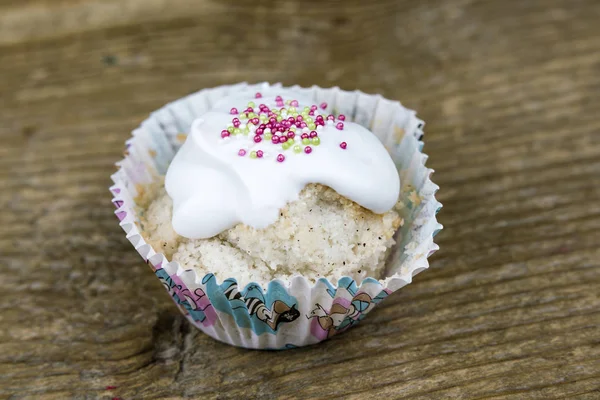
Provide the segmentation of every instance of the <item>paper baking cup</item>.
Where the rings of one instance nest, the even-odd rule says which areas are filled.
[[[191,323],[213,338],[232,345],[257,349],[285,349],[317,343],[354,326],[391,293],[410,283],[414,275],[429,267],[427,258],[439,248],[432,239],[442,227],[434,217],[442,205],[433,197],[438,188],[430,179],[432,170],[425,167],[426,155],[422,153],[423,121],[415,117],[415,112],[405,108],[398,102],[356,91],[345,91],[338,88],[298,87],[285,88],[279,85],[241,83],[202,90],[169,104],[151,114],[126,143],[125,159],[117,163],[118,170],[112,177],[114,184],[111,188],[116,215],[130,242],[149,265]],[[193,120],[208,110],[222,97],[240,90],[265,91],[271,87],[292,90],[310,97],[318,104],[326,101],[333,113],[344,113],[347,118],[371,130],[385,145],[395,162],[400,173],[402,189],[401,194],[405,206],[401,211],[405,223],[396,234],[397,243],[389,257],[386,279],[365,278],[359,286],[351,277],[344,277],[333,283],[324,278],[313,284],[301,275],[287,280],[273,279],[265,288],[255,282],[239,288],[234,276],[219,282],[214,274],[199,275],[192,269],[186,270],[146,243],[140,232],[135,198],[143,187],[164,175],[170,162],[188,134]]]

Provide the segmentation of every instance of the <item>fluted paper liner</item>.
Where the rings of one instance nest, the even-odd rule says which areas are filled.
[[[303,88],[296,86],[288,88],[313,98],[316,103],[327,102],[334,114],[343,113],[347,118],[372,130],[388,149],[400,173],[404,224],[396,234],[397,242],[388,261],[385,279],[365,278],[359,286],[351,277],[343,277],[336,283],[323,278],[313,284],[301,275],[287,280],[274,279],[265,288],[255,282],[239,288],[234,276],[219,283],[214,274],[200,276],[193,269],[185,270],[176,262],[171,262],[162,254],[145,242],[138,227],[139,222],[135,202],[141,188],[166,173],[167,167],[189,132],[192,121],[205,112],[219,99],[238,90],[264,91],[270,87],[288,89],[279,85],[239,83],[200,91],[171,103],[151,114],[126,143],[126,157],[116,164],[120,168],[112,177],[114,184],[110,189],[118,218],[127,238],[152,269],[191,323],[215,339],[237,346],[261,349],[285,349],[317,343],[345,330],[361,321],[375,306],[393,292],[410,283],[414,275],[429,267],[427,257],[438,249],[432,238],[442,227],[434,217],[442,205],[433,197],[438,188],[430,179],[431,170],[425,167],[426,155],[422,153],[423,122],[398,102],[356,91],[350,92],[335,88]]]

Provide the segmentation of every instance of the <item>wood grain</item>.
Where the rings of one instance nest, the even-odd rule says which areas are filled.
[[[590,0],[473,1],[285,1],[37,0],[0,2],[0,253],[0,399],[124,398],[292,398],[505,399],[600,398],[600,63],[600,2]],[[355,88],[399,99],[426,120],[426,148],[444,208],[439,216],[446,228],[439,237],[440,251],[432,257],[432,267],[387,300],[358,327],[319,346],[284,352],[252,352],[223,345],[196,331],[185,320],[125,238],[114,217],[107,190],[110,175],[130,132],[150,111],[197,89],[244,80]]]

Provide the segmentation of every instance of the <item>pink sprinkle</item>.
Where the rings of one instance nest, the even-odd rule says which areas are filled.
[[[255,135],[254,138],[254,142],[258,143],[262,141],[262,137],[259,135]]]
[[[316,120],[323,120],[323,116],[319,114],[318,116],[317,114]]]
[[[324,102],[320,104],[321,109],[325,109],[327,108],[327,104],[328,103]]]
[[[234,127],[238,128],[240,125],[240,120],[238,118],[234,118],[232,122],[233,122]]]
[[[341,114],[339,116],[338,114],[338,119],[341,121],[345,121],[346,118],[345,115]]]
[[[343,130],[344,126],[345,125],[341,122],[339,122],[336,124],[336,128],[339,130]]]
[[[256,154],[258,158],[262,158],[264,153],[263,152],[262,150],[257,150]]]
[[[279,162],[283,162],[285,160],[285,156],[283,154],[279,154],[277,157],[277,161]]]
[[[290,105],[294,107],[298,107],[299,105],[298,101],[296,100],[292,100],[290,103]]]
[[[275,135],[273,135],[271,141],[272,139],[272,143],[274,144],[278,144],[279,142],[279,136]]]
[[[276,95],[275,101],[280,102],[284,101],[283,100],[282,97],[278,95],[277,97]]]
[[[117,388],[116,386],[110,385],[111,386],[106,386],[106,388],[104,389],[109,390],[113,390]]]
[[[288,140],[287,136],[281,136],[279,139],[279,143],[284,143]]]
[[[309,135],[310,138],[313,138],[318,136],[317,132],[315,131],[311,131]]]
[[[313,116],[314,116],[314,111],[310,110],[312,111],[309,111],[308,115]]]
[[[296,118],[296,120],[300,121],[304,120],[303,119],[302,115],[298,115]]]
[[[304,133],[301,135],[301,139],[305,139],[309,138],[309,135],[307,133]]]
[[[224,138],[228,137],[230,136],[230,132],[226,130],[222,130],[221,133],[221,137]]]
[[[306,122],[301,122],[301,123],[300,127],[303,128],[307,127],[307,126]]]
[[[243,157],[244,156],[246,155],[246,150],[242,149],[241,148],[238,152],[238,155]]]
[[[277,122],[276,118],[272,117],[269,119],[269,122],[273,124],[277,123]]]
[[[259,92],[258,91],[255,95],[255,98],[261,98],[262,96],[263,95]]]
[[[257,127],[264,130],[267,127],[266,124],[261,124]]]
[[[293,131],[289,131],[287,135],[288,137],[288,138],[292,139],[295,138],[295,133]]]
[[[252,118],[250,122],[255,125],[258,125],[259,123],[259,119],[257,118]]]
[[[341,148],[345,150],[347,147],[347,143],[345,142],[341,142],[340,145]]]
[[[248,107],[245,111],[247,113],[253,112],[253,108],[252,107]]]
[[[316,105],[312,105],[310,108],[311,111],[316,111],[318,107]]]
[[[304,151],[306,154],[310,154],[312,152],[312,148],[310,146],[306,146],[304,149]]]
[[[329,120],[333,121],[335,119],[333,115],[332,116],[331,114],[327,116],[327,120]]]
[[[282,102],[276,102],[276,106],[279,107],[285,106],[283,105],[285,104],[281,101]]]
[[[237,108],[231,108],[230,113],[232,115],[237,115],[238,113],[238,112]]]
[[[255,132],[256,134],[257,135],[262,135],[264,132],[264,130],[260,128],[258,128],[258,130],[257,128]]]

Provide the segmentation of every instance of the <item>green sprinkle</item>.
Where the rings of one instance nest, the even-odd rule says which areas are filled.
[[[310,139],[308,138],[304,138],[306,139],[302,139],[302,144],[307,145],[311,144],[310,143]]]
[[[296,112],[296,108],[294,107],[289,107],[288,110],[289,113],[294,113]]]
[[[272,138],[272,134],[270,133],[265,133],[264,135],[264,139],[268,141],[270,141]]]
[[[315,124],[311,122],[312,123],[308,123],[307,126],[310,130],[314,130],[316,129],[316,125]]]
[[[302,152],[302,147],[299,145],[295,145],[293,149],[294,151],[294,152],[298,153]]]
[[[234,127],[228,127],[227,130],[230,134],[234,132]]]
[[[255,159],[253,158],[257,158],[257,154],[256,151],[251,151],[250,154],[250,158]]]
[[[320,139],[319,137],[315,137],[311,139],[312,144],[316,146],[318,146],[320,143]]]
[[[247,135],[249,134],[250,130],[248,126],[246,126],[243,131],[244,134]]]
[[[306,105],[303,109],[303,113],[308,113],[310,110],[311,109],[307,106]]]
[[[244,113],[243,113],[239,115],[239,119],[242,120],[244,120],[248,118],[246,114]]]
[[[241,132],[242,132],[240,128],[235,128],[233,132],[233,133],[237,135],[237,134],[241,134]]]
[[[254,108],[255,107],[255,103],[251,101],[248,103],[248,107]]]
[[[279,116],[277,116],[276,120],[278,121],[276,122],[281,122],[283,119],[283,117]]]

